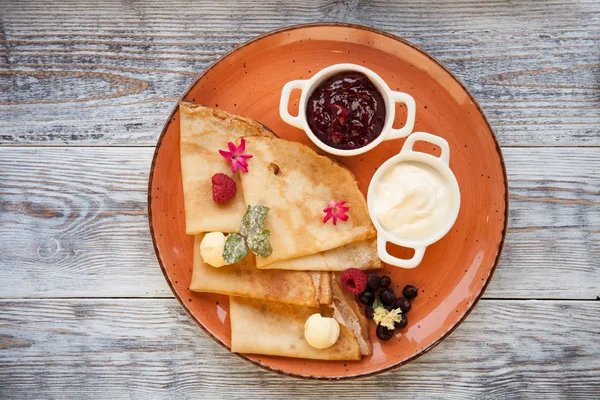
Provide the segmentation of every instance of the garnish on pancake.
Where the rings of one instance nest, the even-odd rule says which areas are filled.
[[[354,275],[354,290],[358,295],[366,289],[366,278],[361,269],[381,268],[376,249],[376,232],[368,215],[366,201],[350,171],[302,144],[276,138],[261,125],[249,119],[206,107],[181,102],[181,160],[187,234],[195,234],[191,291],[230,295],[231,348],[233,352],[252,353],[329,360],[358,360],[372,351],[366,318],[354,295],[342,289],[340,277],[328,271],[342,271],[353,265],[361,275]]]
[[[226,263],[231,264],[239,261],[247,255],[248,249],[257,256],[266,257],[272,253],[272,248],[269,239],[271,232],[264,227],[269,208],[264,206],[248,206],[247,210],[242,219],[240,233],[231,233],[226,239],[223,253],[223,257]]]
[[[232,173],[236,173],[238,169],[243,172],[248,172],[248,164],[246,160],[254,157],[250,154],[245,154],[245,139],[241,138],[239,147],[232,142],[228,142],[227,144],[229,151],[219,150],[219,153],[227,160],[231,162],[231,167]]]
[[[326,214],[323,220],[323,224],[332,219],[333,225],[336,225],[338,219],[345,222],[349,218],[347,214],[349,207],[345,206],[346,200],[337,202],[334,200],[330,200],[327,208],[323,209],[323,212]]]

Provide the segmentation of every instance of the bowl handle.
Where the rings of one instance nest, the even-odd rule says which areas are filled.
[[[302,125],[300,115],[303,110],[299,110],[299,116],[292,116],[288,111],[288,105],[292,90],[297,89],[303,90],[306,84],[307,80],[295,80],[287,83],[283,87],[281,96],[280,101],[279,110],[280,116],[282,120],[289,124],[298,128],[302,128]]]
[[[413,152],[413,146],[416,141],[425,141],[431,143],[440,147],[441,151],[439,158],[447,165],[449,165],[450,151],[448,143],[446,140],[439,136],[424,132],[415,132],[407,138],[400,152],[400,154],[410,153]]]
[[[426,247],[422,247],[414,248],[415,252],[412,258],[408,259],[402,259],[395,257],[391,255],[387,252],[386,245],[388,241],[383,234],[379,233],[377,239],[377,243],[378,255],[381,260],[386,263],[394,266],[403,268],[407,269],[411,269],[417,267],[422,260],[426,249]]]
[[[389,133],[384,140],[396,139],[405,137],[411,134],[412,130],[414,129],[416,110],[416,104],[414,98],[410,95],[406,93],[400,92],[392,91],[392,97],[395,103],[400,102],[405,104],[407,108],[407,117],[406,122],[402,128],[396,129],[392,128]]]

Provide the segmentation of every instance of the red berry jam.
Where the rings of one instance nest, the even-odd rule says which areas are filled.
[[[384,125],[386,113],[384,100],[381,94],[367,76],[359,72],[348,71],[340,73],[330,78],[317,87],[308,99],[306,114],[308,123],[311,130],[321,141],[330,146],[338,149],[349,150],[360,148],[375,140],[381,133]]]

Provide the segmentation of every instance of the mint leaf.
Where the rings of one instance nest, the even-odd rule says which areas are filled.
[[[236,233],[232,233],[227,236],[224,247],[223,256],[224,259],[227,264],[232,264],[237,262],[244,258],[247,254],[248,248],[244,237]]]
[[[245,237],[247,244],[251,251],[256,255],[262,257],[266,257],[272,254],[272,248],[268,238],[270,234],[270,231],[264,228],[265,221],[270,208],[263,206],[248,206],[245,214],[243,217],[240,232],[243,237]]]
[[[270,207],[262,206],[247,206],[247,210],[242,219],[242,222],[240,232],[241,235],[247,238],[253,236],[258,233],[264,230],[264,224]]]
[[[267,257],[272,254],[272,248],[268,238],[271,234],[269,230],[263,229],[263,230],[247,238],[247,242],[248,246],[253,253],[258,256],[263,257]]]
[[[383,305],[378,295],[377,297],[377,294],[375,300],[373,304],[373,308],[374,310],[378,308],[379,307],[383,307]]]

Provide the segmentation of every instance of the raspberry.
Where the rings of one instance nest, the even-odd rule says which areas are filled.
[[[367,278],[365,274],[362,270],[355,268],[349,268],[343,272],[341,279],[343,286],[351,293],[358,295],[363,292],[366,288],[367,284]]]
[[[236,194],[237,190],[235,181],[226,175],[222,173],[218,173],[212,176],[212,195],[214,202],[222,204],[226,203],[233,198]]]

